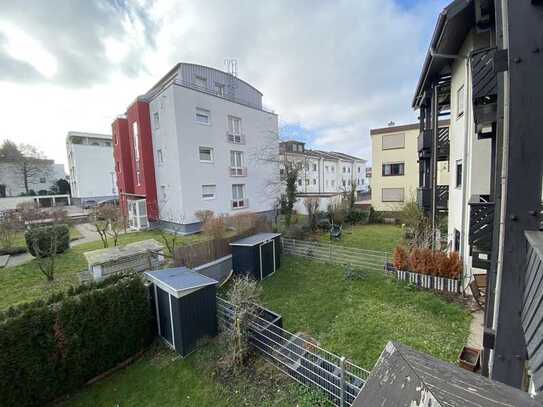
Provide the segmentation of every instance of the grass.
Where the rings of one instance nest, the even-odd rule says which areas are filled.
[[[337,241],[333,241],[333,243],[345,246],[355,247],[363,249],[385,251],[391,252],[402,240],[402,230],[400,226],[396,225],[372,224],[365,225],[345,226],[343,232],[341,239]],[[329,233],[321,234],[320,240],[323,242],[330,242]]]
[[[353,281],[345,280],[342,266],[331,265],[296,257],[285,257],[280,269],[276,274],[264,281],[264,303],[271,309],[283,315],[285,328],[294,332],[304,331],[314,337],[327,349],[348,357],[370,371],[388,340],[399,341],[414,348],[431,354],[441,359],[454,362],[467,339],[471,317],[461,305],[448,303],[442,298],[430,292],[415,289],[391,279],[378,272],[369,272],[366,279]]]
[[[0,269],[0,310],[20,303],[34,300],[48,296],[54,292],[66,289],[71,286],[79,284],[78,273],[86,269],[87,265],[83,252],[103,248],[101,241],[95,241],[70,248],[68,251],[56,257],[55,280],[51,282],[47,282],[44,276],[40,271],[36,260],[17,266]],[[160,234],[155,231],[144,231],[120,235],[119,240],[120,245],[147,239],[155,239],[161,242]],[[180,236],[181,242],[178,244],[189,244],[205,238],[201,235]]]
[[[288,407],[296,405],[303,407],[322,405],[322,400],[306,389],[301,387],[285,376],[278,375],[274,368],[261,359],[257,359],[251,371],[226,380],[219,379],[216,375],[215,363],[219,356],[220,343],[215,340],[183,359],[164,345],[156,345],[139,360],[129,367],[71,396],[60,405],[67,407],[106,406],[226,406],[241,406]]]

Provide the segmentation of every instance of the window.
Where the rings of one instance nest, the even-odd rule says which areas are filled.
[[[302,180],[300,179],[298,179],[298,186],[302,186]]]
[[[228,138],[230,142],[235,143],[242,143],[241,128],[241,119],[237,117],[232,116],[228,116]]]
[[[333,165],[331,168],[331,172],[335,172],[335,168]]]
[[[137,186],[140,186],[141,184],[141,173],[138,169],[136,172],[136,180]]]
[[[456,163],[456,188],[461,188],[462,186],[462,162],[461,160],[457,160]]]
[[[317,181],[314,177],[313,181],[313,185],[316,185],[317,183]]]
[[[43,184],[46,183],[46,178],[45,177],[41,177],[39,181],[41,181],[39,182]]]
[[[118,143],[117,134],[114,133],[113,136],[113,141],[116,146]]]
[[[346,167],[344,167],[342,169],[344,174],[345,172],[346,174]]]
[[[225,94],[225,85],[221,83],[217,82],[215,82],[215,88],[217,95],[222,96],[226,95]]]
[[[104,144],[106,146],[111,147],[111,142],[107,141],[105,141]]]
[[[455,251],[459,251],[460,249],[460,231],[456,229],[454,231],[454,249]]]
[[[357,169],[358,173],[361,173],[361,167],[358,167],[358,171]]]
[[[382,202],[404,202],[404,188],[382,188]]]
[[[209,147],[204,147],[200,146],[199,149],[199,158],[201,162],[212,162],[213,160],[213,148]]]
[[[153,119],[154,129],[159,129],[160,125],[159,120],[159,114],[158,112],[154,112],[153,115]]]
[[[346,184],[346,180],[344,179],[342,179],[342,184],[345,188]]]
[[[162,149],[157,149],[157,162],[160,164],[164,163],[164,160],[163,153]]]
[[[464,104],[465,92],[464,85],[462,85],[457,91],[457,118],[461,117],[463,115],[464,111]]]
[[[306,186],[309,185],[309,179],[306,178],[305,180],[305,184]]]
[[[134,156],[136,161],[139,161],[140,156],[139,147],[139,141],[138,126],[137,122],[133,122],[132,126],[133,128],[133,142]]]
[[[325,166],[325,169],[328,174],[329,171],[329,166]]]
[[[163,201],[165,201],[167,200],[166,185],[161,185],[160,187],[161,193],[161,197]]]
[[[298,152],[303,152],[303,145],[299,144],[298,147]]]
[[[284,176],[285,175],[285,171],[284,168],[280,168],[280,176]]]
[[[309,165],[306,161],[305,166],[305,170],[308,171],[309,169]]]
[[[246,207],[248,203],[244,193],[245,185],[241,184],[233,184],[232,187],[232,208],[241,208]]]
[[[348,173],[352,172],[349,170],[352,168],[348,167],[347,170]]]
[[[215,199],[216,195],[216,185],[202,185],[202,199],[207,200]]]
[[[198,87],[207,88],[207,78],[199,76],[195,76],[195,83]]]
[[[231,163],[230,164],[230,175],[235,176],[241,176],[245,175],[244,163],[244,159],[243,152],[239,151],[231,151],[230,154]]]
[[[396,134],[391,134],[383,135],[382,138],[382,150],[395,149],[400,149],[405,147],[405,134],[403,133],[400,133]]]
[[[390,163],[388,164],[383,164],[382,169],[382,176],[400,176],[404,175],[404,163]]]
[[[312,165],[313,171],[317,171],[317,164],[313,163]]]
[[[196,122],[203,124],[210,124],[210,111],[205,109],[200,108],[196,108],[196,113],[195,118]]]

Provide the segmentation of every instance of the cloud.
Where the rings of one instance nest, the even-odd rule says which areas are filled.
[[[0,93],[8,96],[0,100],[0,109],[15,120],[0,122],[0,138],[9,137],[36,143],[54,158],[65,161],[64,138],[68,130],[110,132],[110,122],[138,95],[146,91],[177,62],[192,62],[224,69],[224,58],[238,58],[239,76],[264,92],[264,102],[278,112],[281,124],[294,124],[299,135],[315,148],[331,149],[370,158],[369,128],[386,125],[390,120],[400,123],[416,120],[410,103],[436,16],[443,2],[378,0],[346,0],[335,2],[320,0],[266,2],[233,0],[229,1],[147,0],[55,1],[34,0],[21,7],[19,1],[2,4],[2,19],[23,30],[57,61],[57,70],[53,77],[47,78],[29,62],[15,59],[5,52],[5,37],[0,29]],[[38,112],[39,120],[23,120],[30,114]]]

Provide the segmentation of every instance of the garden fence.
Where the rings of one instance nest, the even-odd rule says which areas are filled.
[[[338,245],[338,244],[299,240],[284,238],[282,240],[284,253],[292,255],[306,257],[326,262],[335,263],[343,265],[348,264],[368,270],[382,271],[386,266],[388,262],[392,259],[392,255],[386,252],[362,249]]]
[[[314,341],[299,334],[294,334],[262,317],[256,315],[250,327],[249,338],[250,344],[261,354],[278,369],[300,383],[310,388],[322,391],[333,404],[342,407],[350,407],[366,382],[369,372],[347,360],[318,346]],[[217,296],[217,312],[220,329],[229,329],[235,318],[235,309],[232,304]]]

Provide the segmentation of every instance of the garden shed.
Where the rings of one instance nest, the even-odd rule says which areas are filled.
[[[232,249],[232,260],[233,272],[238,275],[243,274],[247,274],[257,280],[262,280],[275,272],[280,266],[281,242],[279,233],[259,233],[231,243]]]
[[[204,337],[211,337],[217,335],[217,316],[216,291],[217,281],[193,271],[185,267],[180,267],[144,273],[153,285],[151,292],[155,308],[157,322],[158,334],[175,350],[183,357],[195,350],[197,342]]]

